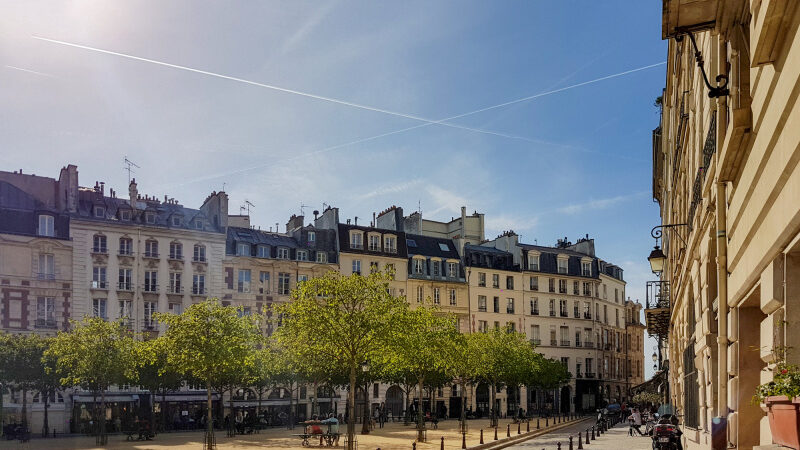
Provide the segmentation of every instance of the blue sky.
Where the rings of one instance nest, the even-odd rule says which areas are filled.
[[[459,214],[461,206],[486,213],[487,238],[513,228],[525,242],[553,245],[559,237],[577,238],[587,233],[596,240],[599,256],[625,268],[630,297],[643,299],[644,281],[650,277],[646,257],[653,243],[648,230],[660,220],[651,196],[651,132],[659,119],[653,101],[663,88],[666,68],[662,65],[455,119],[445,125],[431,122],[665,61],[667,44],[660,39],[661,10],[658,2],[636,0],[580,1],[341,1],[221,2],[101,1],[39,2],[26,0],[5,4],[0,29],[0,169],[56,176],[62,164],[77,163],[83,186],[102,180],[122,194],[127,192],[122,162],[125,154],[142,167],[136,172],[140,193],[174,197],[187,206],[198,206],[210,191],[226,188],[234,214],[246,198],[255,204],[252,222],[264,228],[282,224],[305,203],[307,217],[324,203],[339,206],[342,218],[367,218],[395,203],[410,213],[420,205],[424,217],[443,220]],[[294,93],[42,40],[36,36],[130,55],[299,92]],[[387,133],[393,134],[349,145],[344,145]]]

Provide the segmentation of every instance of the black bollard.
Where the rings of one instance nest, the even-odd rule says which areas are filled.
[[[494,440],[498,440],[497,429],[497,427],[494,427]]]
[[[537,424],[536,426],[537,430],[540,429],[540,420],[537,416]]]
[[[585,435],[585,441],[586,445],[589,445],[590,443],[589,431],[587,428]]]
[[[521,422],[518,421],[518,427],[517,434],[521,434]]]
[[[569,450],[573,450],[573,436],[570,435],[569,438]]]
[[[557,450],[561,450],[561,442],[558,442],[557,445]]]
[[[480,432],[480,444],[484,444],[483,429],[481,429]]]
[[[416,441],[412,443],[412,450],[416,450]]]
[[[546,417],[546,422],[545,426],[548,427],[549,427],[549,417]]]
[[[444,450],[445,446],[444,448],[444,436],[442,436],[441,439],[441,443],[440,450]]]
[[[579,431],[578,436],[578,443],[577,450],[583,450],[583,440],[582,435]]]
[[[595,428],[593,425],[591,428],[591,438],[592,440],[596,440],[595,429]]]
[[[530,432],[530,420],[527,420],[526,423],[526,432]]]
[[[507,437],[510,437],[510,424],[511,423],[507,424]]]

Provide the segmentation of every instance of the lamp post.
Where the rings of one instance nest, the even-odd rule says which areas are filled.
[[[368,379],[368,373],[370,368],[368,362],[364,361],[361,365],[362,372],[364,375],[364,380],[365,384],[364,391],[364,411],[362,429],[361,434],[369,434],[369,418],[370,418],[368,390],[369,386]]]

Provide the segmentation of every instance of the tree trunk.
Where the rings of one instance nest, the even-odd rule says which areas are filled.
[[[23,432],[26,432],[28,427],[27,418],[27,389],[23,388],[22,391],[22,404],[23,402],[22,411],[22,422]]]
[[[293,429],[294,425],[293,410],[293,382],[289,381],[289,406],[288,423],[288,427],[289,429]]]
[[[355,413],[354,409],[355,403],[356,375],[356,367],[351,365],[349,384],[350,387],[348,395],[348,404],[347,406],[348,410],[347,433],[347,450],[354,450],[355,446],[353,441],[355,434]]]
[[[491,392],[491,402],[490,409],[491,413],[490,416],[491,426],[497,427],[498,411],[496,407],[496,385],[492,383]]]
[[[260,416],[261,411],[261,407],[263,394],[263,389],[260,388],[258,391],[258,397],[257,410],[256,415],[259,416]]]
[[[462,432],[465,432],[466,428],[466,418],[465,414],[466,404],[465,406],[466,400],[466,383],[462,381],[461,386],[461,409],[460,414],[461,420]]]
[[[106,445],[107,441],[106,430],[106,412],[105,395],[106,391],[104,387],[101,391],[101,402],[100,407],[101,405],[100,426],[100,445]]]
[[[43,437],[49,437],[49,419],[48,415],[49,401],[49,393],[40,392],[40,395],[44,395],[44,406],[43,429]]]
[[[6,387],[4,384],[0,383],[0,424],[5,424],[3,409],[4,411],[4,407],[3,398]],[[0,437],[1,439],[4,435],[3,427],[1,425],[0,427]]]
[[[212,395],[211,391],[210,382],[207,382],[207,420],[206,435],[204,441],[204,449],[210,450],[214,447],[213,430],[212,405]]]
[[[167,426],[167,412],[166,405],[167,407],[166,398],[166,390],[163,390],[162,393],[161,413],[162,415],[162,431],[165,431]]]
[[[228,432],[228,437],[235,437],[235,418],[234,403],[233,396],[235,387],[230,389],[229,410],[230,408],[229,414],[229,418],[228,425],[229,423]]]
[[[418,381],[418,387],[419,393],[418,397],[417,420],[417,442],[425,442],[425,426],[422,403],[423,393],[424,377],[420,377]]]

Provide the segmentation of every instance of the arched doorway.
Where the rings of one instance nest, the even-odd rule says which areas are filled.
[[[393,417],[401,417],[404,409],[403,395],[403,391],[398,385],[393,385],[387,390],[385,408],[386,406],[387,413]]]
[[[480,384],[476,389],[476,414],[480,417],[486,417],[489,413],[490,401],[489,388],[487,384]]]
[[[571,394],[571,390],[569,386],[565,386],[561,388],[560,395],[560,412],[566,413],[571,411],[570,404]]]

